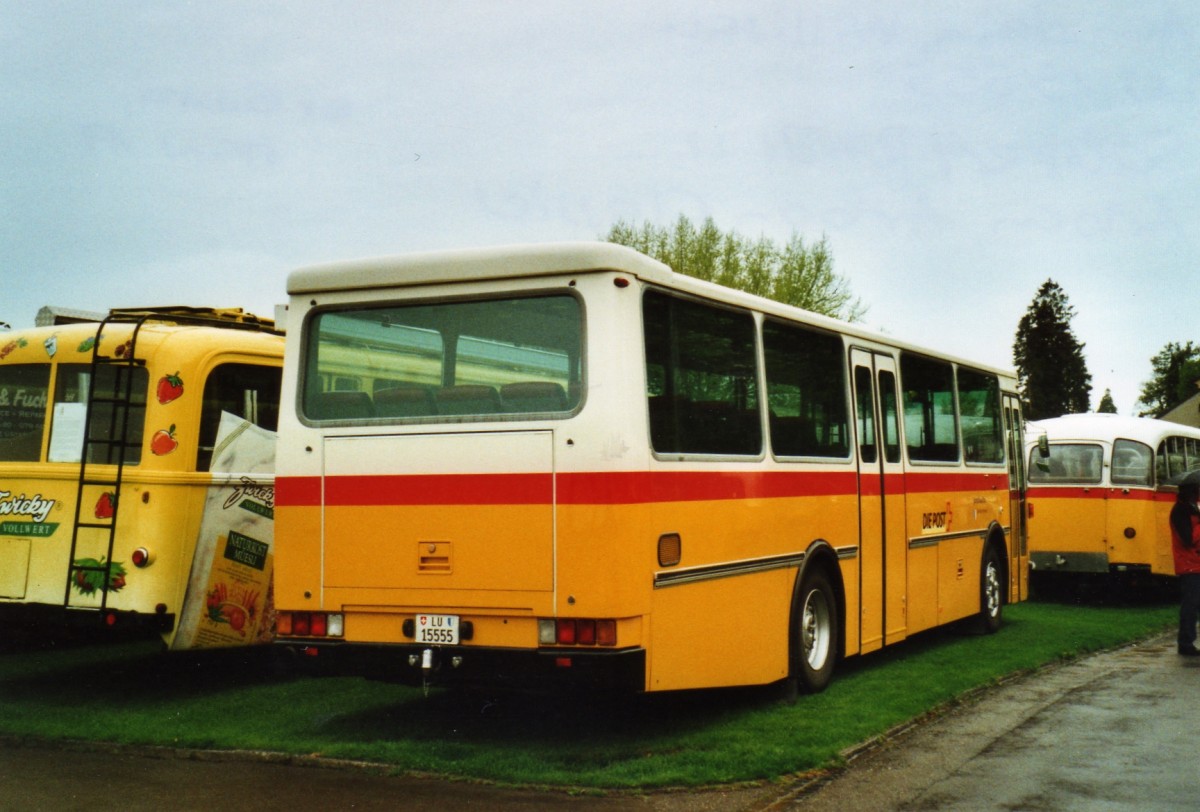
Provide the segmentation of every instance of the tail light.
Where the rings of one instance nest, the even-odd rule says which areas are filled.
[[[131,563],[138,568],[144,568],[153,563],[154,557],[145,547],[139,547],[134,550],[130,556]]]
[[[275,631],[277,636],[318,637],[344,637],[344,615],[340,613],[312,612],[288,612],[282,611],[277,613]]]
[[[591,646],[615,646],[617,639],[617,625],[615,619],[595,619],[562,618],[539,620],[539,645]]]

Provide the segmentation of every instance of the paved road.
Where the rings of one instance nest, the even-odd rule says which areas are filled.
[[[591,812],[663,812],[843,810],[1174,810],[1197,807],[1196,768],[1200,739],[1200,661],[1178,658],[1169,637],[1085,659],[986,691],[940,717],[896,734],[855,756],[845,770],[819,781],[708,793],[657,793],[645,796],[594,797],[501,790],[486,786],[394,777],[357,765],[316,766],[268,759],[124,749],[57,748],[0,740],[0,809],[96,812],[243,808],[259,810],[400,810],[404,812],[465,808],[518,812],[561,808]]]
[[[768,808],[814,810],[973,810],[1055,810],[1176,810],[1200,808],[1200,781],[1196,780],[1200,748],[1200,661],[1177,656],[1172,635],[1126,649],[1093,656],[986,692],[970,703],[875,748],[852,761],[849,769],[818,789],[777,799]]]

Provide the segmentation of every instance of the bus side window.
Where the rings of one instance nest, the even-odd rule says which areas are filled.
[[[777,456],[806,456],[845,459],[850,454],[847,439],[850,435],[846,402],[846,368],[842,340],[835,335],[767,320],[762,327],[772,447]]]
[[[959,458],[957,421],[955,411],[954,375],[952,366],[947,362],[904,353],[901,357],[901,371],[905,431],[909,459],[913,461],[944,462],[957,462]]]
[[[660,453],[733,455],[753,455],[761,452],[763,438],[758,406],[757,369],[754,322],[750,313],[705,305],[649,290],[643,298],[648,407],[653,451]]]
[[[0,462],[36,462],[41,454],[43,430],[48,409],[46,400],[49,389],[50,364],[11,365],[0,369]]]
[[[278,421],[281,379],[280,367],[237,363],[226,363],[218,366],[211,371],[205,383],[200,423],[197,471],[209,471],[222,412],[230,412],[270,431],[276,431]]]

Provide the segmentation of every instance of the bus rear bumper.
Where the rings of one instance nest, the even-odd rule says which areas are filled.
[[[300,661],[299,666],[322,675],[357,676],[415,685],[459,684],[496,686],[514,689],[590,688],[639,693],[645,689],[646,671],[645,650],[640,648],[609,650],[556,648],[531,650],[466,646],[424,646],[409,644],[368,644],[294,640],[275,641],[291,651]]]
[[[109,609],[78,609],[58,605],[0,602],[0,642],[34,642],[68,636],[84,635],[98,640],[110,637],[151,637],[170,633],[175,627],[175,615],[167,613],[141,613],[133,611]]]
[[[1109,573],[1109,560],[1107,555],[1103,553],[1059,552],[1031,552],[1030,557],[1030,570],[1035,573],[1056,572],[1091,573]]]

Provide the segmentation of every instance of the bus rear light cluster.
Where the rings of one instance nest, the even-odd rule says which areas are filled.
[[[612,619],[587,619],[566,618],[562,619],[539,619],[539,645],[600,646],[615,646],[617,641],[616,621]]]
[[[278,612],[276,619],[276,634],[283,636],[312,637],[344,637],[344,615],[340,613],[312,612]]]

